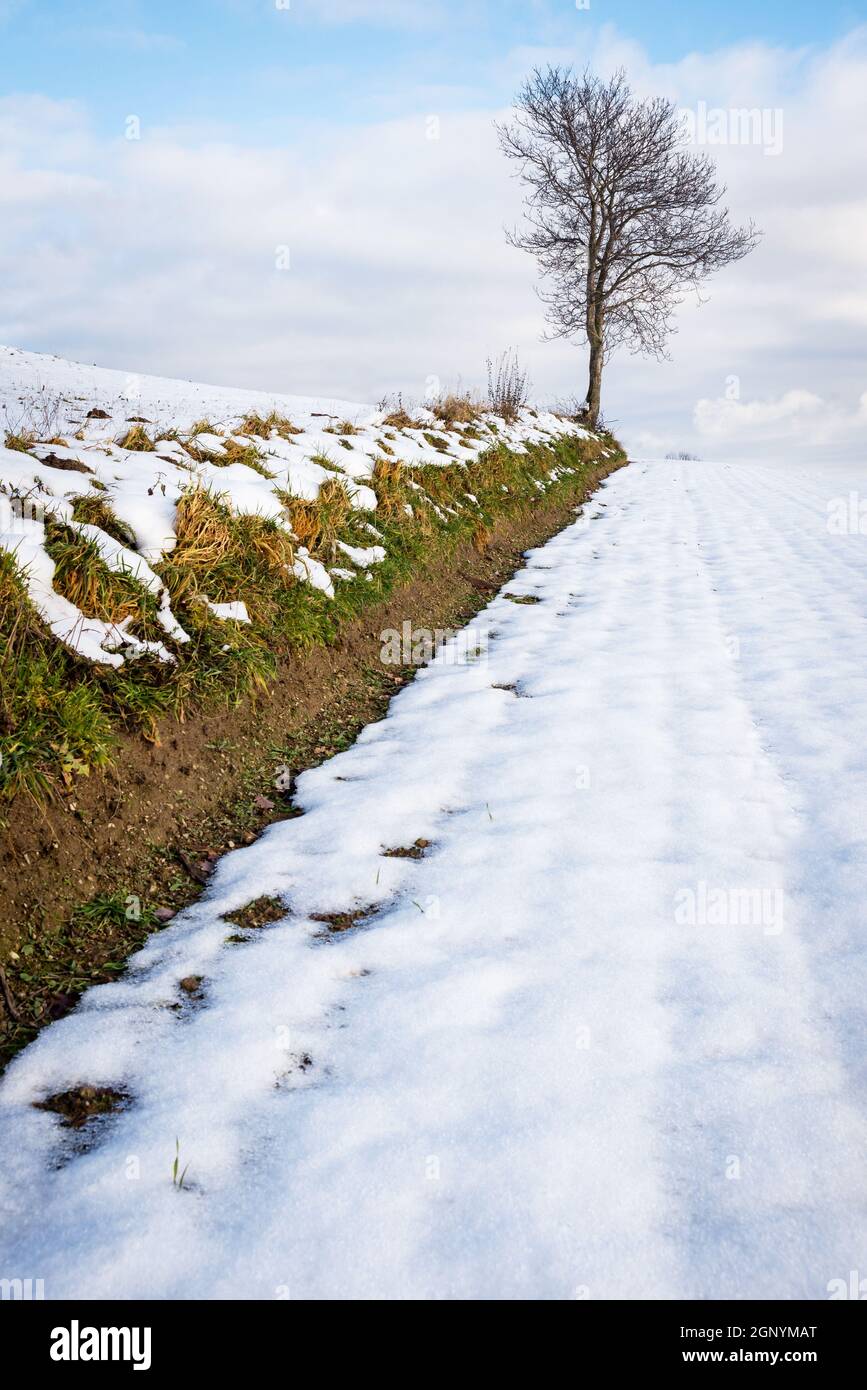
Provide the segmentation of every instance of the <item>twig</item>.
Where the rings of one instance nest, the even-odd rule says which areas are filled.
[[[205,886],[208,882],[208,878],[201,870],[196,867],[185,853],[180,850],[176,850],[176,855],[180,862],[192,879],[201,885]]]
[[[7,1012],[11,1020],[16,1023],[21,1022],[21,1016],[14,1002],[6,976],[2,966],[0,966],[0,988]]]

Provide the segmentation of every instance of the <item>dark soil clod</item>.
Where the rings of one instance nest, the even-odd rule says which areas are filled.
[[[275,898],[263,897],[241,909],[225,914],[223,919],[245,930],[261,928],[281,920],[287,916],[287,910],[284,904]]]
[[[388,849],[383,851],[384,857],[418,860],[422,859],[432,844],[429,840],[419,838],[411,846]]]
[[[364,908],[346,912],[315,914],[310,914],[310,920],[326,925],[330,933],[340,934],[348,931],[370,918],[379,910],[377,906],[369,906]]]
[[[34,1103],[34,1107],[58,1115],[62,1124],[73,1129],[79,1129],[98,1116],[118,1111],[130,1105],[132,1098],[128,1092],[118,1089],[83,1085],[65,1092],[54,1094],[41,1101]]]

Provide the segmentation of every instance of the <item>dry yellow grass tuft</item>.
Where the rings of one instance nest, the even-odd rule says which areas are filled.
[[[254,515],[238,516],[231,513],[219,496],[204,487],[196,487],[183,494],[178,503],[176,517],[177,544],[164,568],[164,576],[174,599],[189,599],[201,590],[214,600],[237,597],[257,573],[289,583],[289,572],[294,561],[294,547],[288,533],[268,519]]]
[[[55,564],[54,585],[56,591],[76,606],[85,616],[117,624],[129,617],[142,614],[144,595],[132,582],[111,572],[102,559],[95,544],[63,526],[49,525],[47,546]]]
[[[431,407],[433,414],[442,421],[446,428],[450,428],[456,424],[472,424],[483,415],[483,408],[478,404],[466,393],[448,393],[437,400]]]
[[[154,452],[154,442],[147,433],[142,424],[137,423],[133,425],[120,442],[120,447],[131,451],[148,452]]]
[[[392,517],[401,515],[408,500],[408,488],[404,466],[400,460],[386,457],[376,458],[371,480],[371,484],[377,496],[379,507],[385,516]]]
[[[17,452],[28,453],[36,441],[36,435],[29,431],[24,431],[18,432],[10,431],[5,434],[4,440],[4,444],[7,449]]]
[[[288,419],[277,412],[272,410],[265,418],[254,412],[249,413],[243,420],[239,428],[239,433],[265,439],[269,439],[274,432],[285,438],[304,433]]]
[[[384,426],[399,430],[412,429],[419,429],[423,428],[422,424],[417,420],[410,416],[402,406],[397,409],[386,416],[383,422]]]
[[[336,556],[336,538],[352,512],[352,504],[344,486],[337,478],[328,480],[322,484],[316,501],[311,502],[298,499],[288,494],[280,494],[288,512],[292,529],[300,545],[306,547],[311,554],[328,562]]]

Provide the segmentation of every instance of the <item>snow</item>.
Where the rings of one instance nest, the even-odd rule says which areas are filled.
[[[83,615],[79,609],[53,588],[54,564],[45,549],[45,530],[43,521],[28,517],[16,517],[13,530],[0,529],[0,547],[13,555],[22,573],[28,595],[34,607],[57,639],[94,663],[118,667],[124,664],[124,657],[119,654],[121,647],[132,657],[150,654],[165,662],[173,663],[176,657],[161,643],[141,640],[128,630],[130,619],[114,624]],[[180,641],[189,640],[162,601],[159,621],[166,631]],[[120,549],[112,558],[112,568],[121,568]],[[84,532],[95,528],[81,527]],[[145,567],[151,578],[157,578]]]
[[[448,645],[350,749],[298,778],[296,801],[304,812],[222,859],[204,896],[143,948],[125,978],[91,991],[74,1014],[50,1026],[11,1066],[0,1091],[0,1268],[38,1272],[50,1297],[295,1298],[827,1298],[828,1282],[863,1266],[867,1224],[864,1190],[867,828],[867,674],[863,660],[867,555],[863,535],[828,530],[828,500],[859,486],[853,475],[663,462],[619,471],[574,525],[536,552],[473,625],[489,634],[480,657],[452,661]],[[33,1101],[81,1083],[125,1087],[134,1099],[124,1112],[98,1123],[86,1153]],[[286,918],[237,945],[223,916],[266,894],[284,902]],[[366,910],[356,929],[334,936],[313,914]],[[186,1001],[177,983],[190,974],[204,978],[202,1002]],[[383,856],[420,838],[431,842],[422,860]],[[171,1186],[176,1136],[190,1188]]]
[[[354,402],[237,390],[111,371],[0,346],[0,433],[36,432],[38,439],[27,453],[0,447],[0,506],[9,511],[12,498],[69,523],[75,500],[97,492],[129,533],[143,567],[127,569],[152,587],[144,576],[166,559],[177,544],[176,521],[179,500],[194,487],[206,489],[235,515],[258,515],[290,529],[284,495],[315,502],[324,483],[339,479],[356,511],[374,513],[379,503],[370,482],[376,461],[389,449],[406,464],[439,466],[470,461],[502,439],[521,453],[528,442],[587,432],[549,413],[525,411],[514,426],[491,414],[476,422],[481,438],[462,448],[448,435],[453,453],[443,454],[424,439],[424,430],[388,431],[390,444],[383,437],[385,412]],[[35,567],[27,583],[31,594],[39,593],[40,613],[51,611],[54,634],[84,658],[105,662],[105,642],[93,622],[52,591],[53,566],[42,544],[42,532],[31,527],[24,546],[20,528],[0,513],[0,545]],[[274,411],[288,418],[296,432],[286,437],[273,430],[269,439],[240,432],[246,415],[255,412],[265,419]],[[300,551],[292,568],[296,577],[334,598],[333,581],[321,564]],[[257,449],[269,477],[244,463],[227,461],[227,441]],[[152,452],[122,447],[133,422],[139,422],[156,444]],[[354,564],[364,568],[385,558],[385,550],[343,548]],[[166,635],[181,642],[187,638],[167,603],[162,606]],[[148,649],[124,630],[123,643],[129,652]],[[417,413],[433,433],[438,422],[429,410]],[[100,549],[110,564],[110,538],[101,532]],[[223,432],[219,434],[195,428],[206,419]],[[347,435],[327,432],[343,423],[357,431]],[[114,655],[110,664],[123,665],[124,656]],[[158,648],[164,659],[173,659],[167,649]],[[162,437],[175,430],[182,439]]]
[[[164,428],[186,427],[203,418],[218,424],[226,424],[254,411],[265,417],[274,409],[296,417],[295,423],[313,426],[314,419],[328,424],[329,418],[359,423],[374,413],[371,407],[355,402],[231,388],[96,367],[53,356],[0,346],[0,409],[13,427],[24,409],[49,417],[53,433],[63,434],[65,429],[92,408],[108,412],[109,420],[92,422],[109,437],[125,430],[131,414],[152,419]],[[58,419],[51,414],[50,402],[59,392],[65,399]]]
[[[202,595],[202,599],[206,604],[209,611],[222,621],[233,621],[248,624],[250,620],[247,608],[243,601],[236,601],[216,603]]]
[[[386,557],[386,552],[383,546],[377,546],[362,548],[354,547],[338,540],[337,545],[341,552],[355,565],[359,568],[365,569],[374,564],[382,563]]]
[[[323,592],[329,597],[334,597],[332,574],[343,577],[341,571],[335,570],[330,573],[320,561],[310,555],[307,547],[298,547],[293,567],[293,571],[300,580]]]

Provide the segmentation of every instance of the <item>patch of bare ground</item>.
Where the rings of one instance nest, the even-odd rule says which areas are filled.
[[[98,1116],[108,1114],[128,1106],[131,1102],[130,1094],[122,1090],[82,1085],[64,1092],[55,1094],[33,1104],[34,1108],[50,1112],[58,1116],[61,1123],[68,1128],[79,1129]]]
[[[329,934],[341,934],[351,930],[371,918],[382,909],[374,905],[356,909],[331,913],[315,913],[310,915],[310,920],[320,923],[327,927]]]
[[[224,920],[244,930],[259,929],[283,919],[287,916],[287,909],[279,900],[267,897],[262,897],[243,908],[224,915]]]
[[[401,858],[415,860],[421,860],[431,845],[431,841],[419,837],[412,846],[387,849],[383,851],[383,856],[391,858]]]

